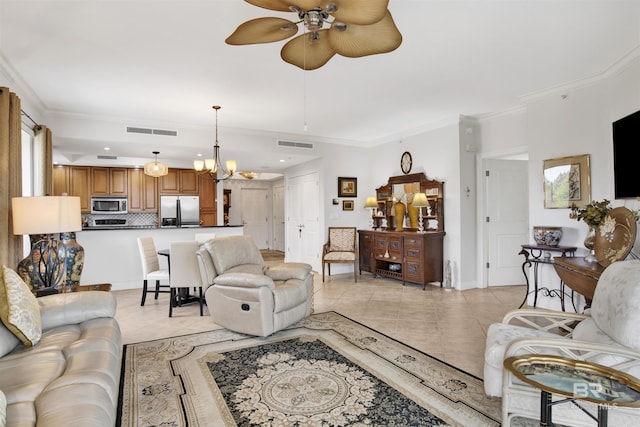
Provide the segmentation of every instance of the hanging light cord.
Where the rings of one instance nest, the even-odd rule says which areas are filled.
[[[304,60],[303,83],[303,129],[306,133],[308,129],[307,124],[307,96],[306,91],[307,87],[306,78],[307,73],[306,72],[306,51],[307,35],[306,26],[303,26],[304,35],[303,42],[303,56]]]

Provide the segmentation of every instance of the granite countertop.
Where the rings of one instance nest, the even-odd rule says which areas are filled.
[[[150,229],[177,229],[178,227],[159,227],[155,225],[149,226],[150,225],[128,226],[112,226],[106,225],[104,226],[95,226],[83,227],[82,231],[103,230],[127,230]],[[201,228],[205,229],[214,228],[224,228],[239,227],[243,227],[243,225],[226,225],[222,226],[213,226],[179,227],[183,229],[197,229]]]

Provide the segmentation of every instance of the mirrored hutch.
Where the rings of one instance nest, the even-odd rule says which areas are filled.
[[[438,282],[442,287],[443,277],[443,242],[445,233],[444,228],[443,182],[428,179],[423,172],[391,177],[386,184],[376,189],[377,208],[372,208],[373,222],[373,230],[358,230],[359,238],[359,268],[360,274],[364,271],[380,276],[422,285],[424,290],[429,282]],[[428,202],[428,207],[422,207],[423,232],[419,231],[419,211],[413,204],[416,193],[424,193]]]

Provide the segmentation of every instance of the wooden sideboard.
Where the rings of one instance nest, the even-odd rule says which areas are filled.
[[[573,290],[583,295],[589,306],[593,297],[598,280],[605,268],[596,262],[587,262],[584,257],[553,257],[553,264],[556,271],[561,280],[569,287]]]
[[[381,276],[403,281],[403,285],[407,282],[421,284],[424,290],[429,282],[439,282],[442,288],[443,276],[443,242],[445,233],[441,231],[433,231],[422,233],[411,231],[404,232],[365,230],[358,230],[359,240],[359,268],[360,274],[364,271],[372,273],[376,276]]]

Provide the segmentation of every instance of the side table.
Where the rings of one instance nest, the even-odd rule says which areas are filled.
[[[509,357],[504,362],[504,367],[522,381],[541,390],[540,413],[540,426],[553,426],[552,415],[552,409],[554,405],[571,402],[591,418],[597,421],[599,427],[606,427],[608,422],[608,408],[621,406],[640,408],[640,380],[629,375],[611,368],[586,361],[570,359],[561,356],[538,354],[528,354],[519,356]],[[597,418],[577,402],[579,400],[591,402],[598,405]],[[568,398],[552,402],[552,394],[558,394]]]
[[[554,268],[561,279],[568,287],[584,296],[586,300],[587,306],[590,306],[599,278],[605,268],[596,262],[587,262],[584,257],[556,257],[554,260]]]
[[[518,253],[526,258],[522,265],[522,270],[526,280],[527,288],[524,298],[519,308],[522,308],[526,302],[529,294],[534,292],[534,300],[533,307],[537,306],[538,291],[544,291],[546,296],[557,296],[561,298],[561,303],[562,309],[564,312],[564,282],[561,281],[560,291],[554,289],[550,290],[546,287],[539,288],[538,281],[538,268],[540,264],[553,264],[554,261],[550,255],[545,256],[551,252],[559,252],[561,257],[573,257],[578,247],[560,246],[532,245],[521,245],[522,250]],[[534,291],[529,291],[529,277],[526,271],[525,267],[531,267],[533,264],[534,287]]]

